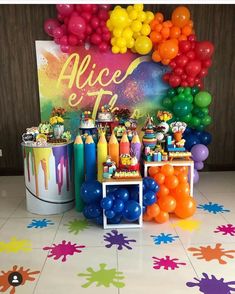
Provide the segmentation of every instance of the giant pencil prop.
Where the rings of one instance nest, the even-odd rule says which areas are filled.
[[[109,155],[111,158],[111,160],[115,162],[117,167],[118,167],[119,163],[119,144],[114,132],[113,131],[109,141],[108,147],[108,151]]]
[[[82,139],[80,135],[78,135],[75,140],[74,145],[74,160],[75,176],[75,180],[74,178],[75,184],[75,203],[76,209],[79,213],[80,212],[83,210],[83,202],[80,195],[81,186],[84,181],[85,176],[84,169],[84,145]]]
[[[97,179],[96,159],[96,148],[95,144],[91,135],[88,135],[85,142],[85,177],[86,181],[93,181]]]
[[[106,162],[107,158],[107,142],[105,137],[105,133],[103,132],[102,131],[97,145],[97,161],[98,177],[98,181],[100,181],[101,183],[103,176],[103,163]]]

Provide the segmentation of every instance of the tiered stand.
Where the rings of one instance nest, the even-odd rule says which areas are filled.
[[[148,168],[152,167],[153,166],[160,167],[167,164],[174,166],[188,166],[190,169],[190,195],[193,196],[193,177],[194,165],[194,161],[190,159],[188,160],[182,160],[178,159],[180,160],[165,161],[161,161],[157,162],[156,161],[152,162],[144,161],[144,176],[147,177],[148,175]]]
[[[105,198],[107,193],[107,186],[116,186],[114,185],[122,186],[126,186],[137,185],[139,189],[139,197],[138,202],[141,208],[141,214],[139,218],[136,222],[131,223],[127,222],[128,223],[112,224],[108,224],[107,218],[103,211],[103,227],[104,229],[117,228],[138,228],[142,227],[142,221],[143,195],[143,188],[142,179],[140,176],[139,178],[131,179],[103,179],[102,184],[103,194],[103,198]]]

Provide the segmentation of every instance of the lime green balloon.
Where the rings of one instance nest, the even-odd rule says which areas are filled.
[[[207,126],[211,124],[212,123],[212,119],[210,115],[206,115],[203,119],[202,117],[201,123],[205,126]]]
[[[173,97],[177,94],[175,89],[171,88],[170,89],[169,88],[167,92],[168,96],[168,97],[172,98]]]
[[[191,112],[192,108],[192,104],[188,103],[190,102],[184,101],[180,101],[176,102],[173,106],[173,110],[176,117],[177,116],[181,117],[186,115]]]
[[[203,91],[199,92],[194,98],[194,101],[195,105],[199,106],[200,107],[206,107],[210,105],[212,98],[211,94],[210,93],[205,91]]]
[[[171,109],[173,105],[171,98],[167,97],[164,97],[166,98],[163,98],[162,103],[163,107],[167,109]]]
[[[192,116],[191,121],[190,119],[190,124],[194,127],[196,127],[200,125],[201,123],[200,117],[199,119],[197,116]]]
[[[193,114],[189,113],[186,115],[181,117],[181,121],[185,122],[186,123],[190,122],[191,118],[192,120],[192,115]]]

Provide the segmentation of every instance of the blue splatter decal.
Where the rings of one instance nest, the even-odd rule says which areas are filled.
[[[175,241],[175,239],[179,238],[179,236],[174,236],[171,234],[166,234],[162,233],[159,235],[151,235],[151,236],[153,239],[155,245],[159,245],[163,243],[164,244],[171,243]]]
[[[33,219],[31,223],[26,227],[29,228],[44,228],[49,226],[50,225],[54,225],[54,224],[51,220],[43,219],[39,220]]]
[[[207,211],[214,214],[228,212],[230,212],[230,210],[224,208],[224,206],[216,203],[209,202],[209,203],[204,204],[200,204],[197,208],[202,210]]]

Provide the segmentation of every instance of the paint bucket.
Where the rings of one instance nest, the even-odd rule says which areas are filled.
[[[32,146],[22,143],[24,162],[24,169],[26,192],[26,206],[28,211],[32,213],[41,214],[45,215],[62,213],[70,209],[74,206],[74,192],[73,169],[73,142],[64,144],[43,146]]]

